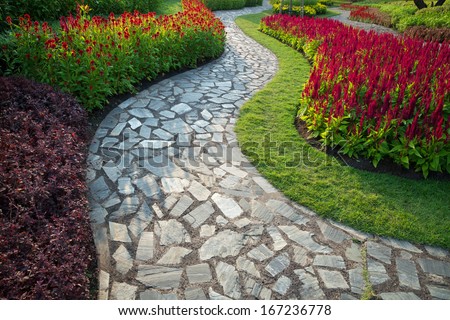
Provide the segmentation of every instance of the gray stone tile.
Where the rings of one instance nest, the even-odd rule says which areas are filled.
[[[216,269],[217,279],[223,288],[224,294],[234,299],[240,299],[241,295],[239,279],[239,275],[234,266],[221,261],[218,262]]]
[[[293,272],[298,275],[301,285],[299,289],[300,297],[303,300],[321,300],[326,298],[324,293],[320,287],[318,279],[304,270],[298,269]]]
[[[283,216],[293,222],[297,224],[306,224],[309,220],[309,219],[303,216],[298,214],[292,207],[283,202],[276,200],[269,200],[267,203],[267,207],[268,207],[273,211]]]
[[[188,104],[184,103],[179,103],[171,108],[172,111],[175,112],[180,115],[183,114],[184,114],[192,110],[192,109]]]
[[[421,250],[409,242],[401,240],[390,238],[381,238],[382,242],[389,246],[393,247],[398,249],[405,250],[416,253],[422,253],[422,250]]]
[[[124,217],[137,212],[139,208],[140,204],[140,201],[138,197],[134,196],[132,197],[128,197],[123,200],[118,210],[117,211],[112,213],[110,217],[114,219]]]
[[[137,268],[137,275],[136,279],[145,285],[151,287],[162,289],[174,289],[179,287],[182,273],[183,273],[183,269],[170,267],[147,265],[139,265]]]
[[[292,282],[289,278],[285,276],[281,276],[276,282],[272,288],[272,290],[282,295],[285,295],[289,289],[292,283]]]
[[[428,246],[425,246],[426,251],[431,255],[432,255],[436,257],[444,258],[448,256],[449,256],[449,252],[447,250],[440,248]]]
[[[179,193],[185,192],[184,191],[184,190],[188,183],[186,180],[186,182],[179,178],[167,178],[165,177],[161,179],[161,183],[162,189],[166,194]]]
[[[194,201],[189,197],[185,195],[184,194],[173,208],[170,213],[171,216],[178,217],[182,216],[188,208],[192,205]]]
[[[111,290],[110,299],[115,300],[135,300],[136,298],[136,294],[138,287],[136,286],[130,285],[126,283],[116,282],[117,281],[113,282]]]
[[[185,291],[185,299],[188,300],[207,300],[207,298],[202,288],[194,287],[190,288],[187,288]]]
[[[427,287],[432,297],[439,299],[446,300],[450,300],[450,289],[449,287],[445,287],[432,285],[427,285]]]
[[[139,135],[146,139],[150,139],[151,135],[151,128],[147,127],[149,126],[143,125],[142,125],[139,132]]]
[[[131,183],[131,179],[127,177],[123,177],[118,179],[118,192],[123,195],[131,195],[135,192],[134,188]]]
[[[249,252],[247,254],[248,257],[256,260],[261,262],[270,258],[273,257],[274,253],[266,246],[263,244],[253,249]]]
[[[198,201],[204,201],[208,199],[211,194],[211,191],[210,191],[204,186],[195,180],[191,182],[191,185],[188,190]]]
[[[347,234],[340,230],[336,228],[332,227],[328,224],[324,222],[320,221],[316,221],[323,235],[326,239],[334,242],[339,244],[346,240],[351,238]]]
[[[210,301],[211,300],[232,300],[231,298],[224,296],[216,292],[210,287],[208,293]]]
[[[332,255],[317,255],[314,259],[313,265],[316,266],[326,267],[338,269],[345,269],[345,263],[344,259],[340,256]]]
[[[346,249],[345,253],[346,259],[360,263],[362,263],[363,262],[361,253],[361,249],[360,245],[356,244],[357,243],[352,242],[351,246]]]
[[[168,141],[173,140],[174,136],[174,135],[166,131],[159,128],[155,130],[154,129],[153,134],[163,140],[167,140]]]
[[[125,247],[125,246],[121,244],[118,249],[117,249],[113,255],[113,257],[116,262],[116,269],[119,273],[124,274],[125,274],[132,268],[133,264],[133,260],[129,252]]]
[[[274,219],[275,215],[262,203],[258,201],[253,201],[252,204],[251,208],[252,212],[251,213],[252,217],[259,219],[264,222],[269,223]]]
[[[110,275],[109,273],[104,271],[105,270],[100,270],[99,275],[99,288],[98,299],[101,300],[108,300],[109,296],[109,287],[110,289],[109,283],[110,279]]]
[[[153,118],[154,116],[152,112],[150,110],[142,108],[135,108],[128,110],[128,113],[133,116],[137,118]]]
[[[152,232],[143,232],[141,235],[138,245],[136,255],[136,260],[147,261],[154,258],[154,233]]]
[[[212,276],[210,268],[208,264],[206,263],[201,263],[203,264],[199,264],[186,267],[186,271],[189,282],[189,283],[194,284],[203,283],[208,282],[212,280]]]
[[[424,272],[442,276],[450,278],[450,263],[438,260],[426,259],[421,259],[416,260]]]
[[[175,244],[190,243],[191,239],[189,234],[186,230],[181,223],[174,219],[172,219],[165,221],[158,221],[155,230],[156,235],[160,237],[160,245],[165,246]]]
[[[391,279],[386,270],[383,264],[374,260],[370,259],[368,259],[367,264],[370,282],[374,285],[377,285],[382,284]]]
[[[349,278],[351,290],[352,292],[360,295],[364,292],[365,288],[365,281],[363,275],[363,271],[362,267],[357,267],[357,268],[349,270]]]
[[[242,271],[244,271],[253,276],[257,278],[259,278],[261,277],[260,273],[257,269],[254,263],[244,257],[241,256],[237,258],[236,262],[236,266],[237,270]]]
[[[265,287],[262,287],[259,295],[259,299],[264,300],[271,300],[272,296],[272,291],[269,289]]]
[[[420,290],[421,288],[419,280],[415,263],[409,260],[397,258],[396,260],[397,272],[398,277],[400,285],[416,290]]]
[[[391,256],[392,252],[391,248],[390,248],[386,246],[375,242],[369,241],[368,241],[366,245],[367,245],[367,254],[387,264],[391,264]]]
[[[181,119],[179,118],[175,118],[177,119],[167,121],[163,121],[162,129],[163,129],[173,134],[178,134],[189,133],[193,132],[193,129],[186,123]]]
[[[337,271],[331,271],[322,269],[318,269],[318,271],[319,275],[324,283],[325,287],[329,289],[349,289],[349,287],[346,281],[342,275],[341,272]]]
[[[193,228],[197,228],[201,226],[214,212],[215,211],[211,204],[212,203],[206,202],[205,203],[199,206],[190,212],[184,215],[183,219],[190,224]]]
[[[311,264],[313,260],[313,259],[308,256],[308,253],[309,251],[302,247],[297,246],[293,245],[293,250],[294,254],[293,257],[293,261],[303,267],[305,267]]]
[[[239,206],[237,202],[230,198],[226,197],[223,196],[217,193],[216,193],[211,198],[221,211],[227,218],[232,219],[236,218],[242,214],[243,212],[242,208]]]
[[[109,161],[104,167],[103,165],[103,169],[107,176],[112,182],[116,182],[118,178],[122,175],[122,170],[114,165],[112,161]]]
[[[105,181],[103,176],[100,176],[100,177],[91,183],[89,187],[92,198],[97,202],[101,202],[106,199],[110,195],[111,191]]]
[[[276,257],[269,262],[265,269],[267,272],[273,276],[275,276],[284,271],[290,264],[290,260],[287,254],[283,254]]]
[[[179,265],[181,264],[184,257],[192,252],[192,250],[190,249],[185,248],[181,247],[171,247],[162,257],[162,258],[158,260],[157,264],[162,265]]]
[[[163,294],[157,291],[152,289],[149,289],[145,291],[140,293],[140,300],[178,300],[177,295],[173,293],[171,293]]]
[[[279,191],[273,187],[267,180],[262,177],[258,176],[254,177],[253,176],[253,181],[267,193],[275,193]]]
[[[287,244],[283,237],[276,227],[274,226],[270,226],[266,228],[266,229],[270,237],[272,238],[273,242],[273,250],[275,251],[279,251],[283,249]]]
[[[124,242],[132,242],[130,238],[128,233],[128,229],[126,225],[112,222],[109,222],[109,229],[111,240],[115,241]]]
[[[320,244],[314,241],[312,237],[314,235],[309,232],[298,229],[296,226],[279,226],[279,229],[283,231],[291,240],[304,247],[314,252],[319,253],[330,253],[332,250],[328,247]]]
[[[132,119],[128,121],[128,123],[133,130],[134,130],[138,128],[142,125],[141,121],[140,121],[137,119],[136,118],[132,118]]]
[[[160,193],[160,189],[158,184],[154,177],[150,175],[147,175],[143,177],[134,181],[134,183],[137,187],[138,189],[144,193],[146,197],[151,197]]]
[[[385,293],[382,293],[378,295],[384,300],[420,300],[420,298],[415,294],[411,292],[389,292]]]
[[[240,178],[245,178],[248,174],[248,173],[236,167],[235,167],[228,163],[226,163],[222,165],[221,164],[220,169]]]
[[[199,256],[202,261],[207,260],[213,257],[220,257],[224,258],[230,256],[237,256],[243,247],[244,245],[244,235],[230,230],[224,230],[213,236],[205,242],[199,250]]]

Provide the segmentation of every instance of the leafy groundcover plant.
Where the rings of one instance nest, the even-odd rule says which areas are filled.
[[[313,137],[318,138],[327,145],[339,148],[340,152],[351,157],[360,157],[371,159],[374,166],[384,159],[389,159],[406,168],[413,168],[427,177],[430,171],[443,172],[450,172],[450,45],[396,37],[388,34],[378,34],[356,29],[331,20],[293,17],[285,15],[274,15],[261,19],[261,30],[304,52],[313,61],[313,69],[302,94],[299,116],[306,124]]]
[[[62,91],[70,93],[77,97],[84,107],[90,110],[102,107],[107,101],[107,97],[121,93],[133,91],[133,85],[145,79],[153,79],[159,74],[187,67],[194,67],[200,62],[220,56],[224,49],[225,38],[224,25],[198,0],[182,0],[183,11],[173,15],[166,15],[157,17],[155,13],[125,13],[117,17],[113,14],[106,18],[98,16],[89,16],[89,6],[79,6],[77,15],[60,18],[60,30],[54,30],[45,22],[32,21],[29,15],[20,18],[18,26],[8,19],[11,29],[7,43],[1,49],[0,58],[7,66],[7,74],[19,74],[31,79],[59,87]]]
[[[86,150],[87,146],[87,118],[85,110],[70,96],[53,90],[50,86],[39,84],[20,78],[12,78],[0,77],[0,175],[0,298],[13,299],[91,299],[90,287],[90,277],[95,271],[96,256],[90,227],[86,194],[85,175]]]

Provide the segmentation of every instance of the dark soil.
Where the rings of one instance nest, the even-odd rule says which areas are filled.
[[[361,170],[378,173],[385,173],[413,180],[421,180],[425,179],[421,172],[417,172],[413,169],[407,169],[395,163],[389,159],[384,159],[380,161],[377,167],[374,167],[371,160],[366,159],[356,158],[352,158],[339,152],[339,147],[332,148],[328,146],[324,146],[319,140],[311,137],[304,122],[296,117],[295,125],[300,136],[306,140],[310,145],[319,150],[324,151],[335,158],[341,163],[352,167]],[[450,174],[446,173],[430,172],[427,179],[443,181],[450,181]]]

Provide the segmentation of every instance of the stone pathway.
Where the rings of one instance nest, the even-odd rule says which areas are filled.
[[[218,13],[226,25],[228,43],[224,54],[220,59],[197,69],[180,74],[156,84],[127,100],[109,114],[101,124],[90,147],[88,178],[90,188],[92,225],[99,258],[100,299],[360,299],[368,280],[372,283],[378,298],[385,299],[450,299],[450,254],[445,250],[412,244],[392,239],[381,239],[320,218],[313,212],[288,200],[264,179],[240,152],[233,129],[241,105],[268,82],[277,71],[277,61],[273,54],[244,35],[232,21],[237,15],[260,11],[262,7]]]

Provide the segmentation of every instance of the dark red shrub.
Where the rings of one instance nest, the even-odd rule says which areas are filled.
[[[442,43],[445,42],[450,42],[450,28],[430,28],[423,26],[414,26],[407,28],[404,32],[404,36],[412,38],[421,39],[425,41],[433,41]]]
[[[22,78],[0,78],[0,280],[0,298],[13,299],[86,299],[90,297],[88,272],[95,262],[95,251],[90,228],[86,194],[85,169],[87,138],[87,116],[82,107],[70,96],[54,91],[50,86],[38,84]]]

